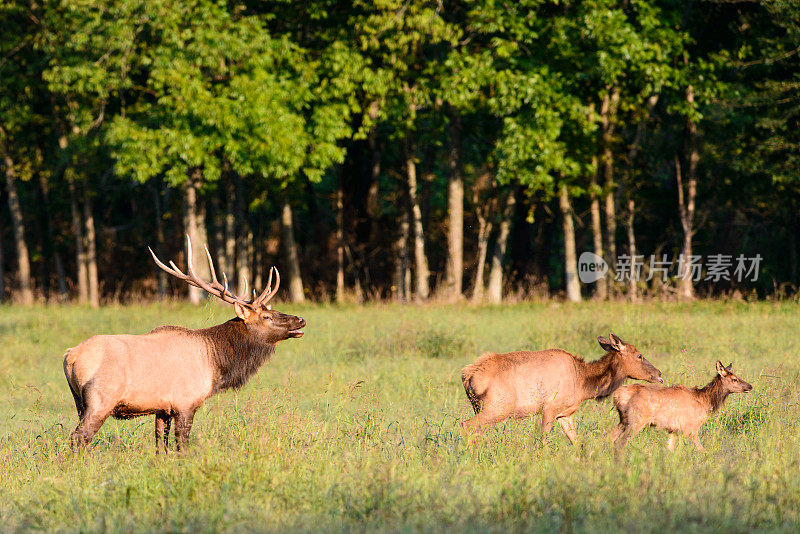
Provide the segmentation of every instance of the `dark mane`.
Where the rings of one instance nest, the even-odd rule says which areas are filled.
[[[721,377],[717,374],[707,385],[701,388],[695,388],[699,395],[708,401],[712,412],[713,413],[719,410],[726,399],[729,393],[725,388]]]
[[[608,352],[604,356],[597,360],[588,362],[576,358],[576,363],[583,368],[580,372],[586,377],[586,388],[590,395],[597,400],[601,400],[613,394],[625,381],[627,377],[619,368],[616,364],[616,357],[614,353]]]
[[[150,334],[164,332],[169,331],[178,332],[191,333],[192,331],[186,327],[174,325],[162,325],[164,326],[159,326],[153,329],[149,332]]]
[[[275,350],[275,344],[259,340],[250,332],[242,319],[235,318],[216,326],[196,331],[201,336],[205,339],[209,349],[209,356],[217,374],[214,390],[217,392],[225,389],[242,387],[249,379],[271,356]]]

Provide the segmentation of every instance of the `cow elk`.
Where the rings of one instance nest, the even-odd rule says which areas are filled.
[[[478,431],[511,417],[520,419],[542,412],[542,432],[547,437],[556,419],[572,443],[576,443],[577,435],[572,417],[582,403],[591,398],[602,399],[610,395],[629,378],[654,382],[663,382],[660,371],[644,358],[641,352],[612,333],[609,339],[598,337],[599,344],[607,353],[600,359],[590,362],[561,349],[550,349],[536,352],[522,351],[501,354],[487,353],[462,369],[462,382],[476,415],[462,424],[467,432]]]
[[[685,386],[658,387],[636,384],[628,385],[621,388],[614,394],[613,401],[621,419],[618,425],[609,435],[609,439],[615,443],[618,452],[623,451],[629,440],[646,426],[651,426],[667,431],[669,435],[667,446],[669,451],[674,451],[677,432],[691,437],[697,450],[704,451],[698,435],[699,429],[709,416],[719,410],[730,393],[750,392],[754,388],[732,372],[732,364],[725,367],[719,360],[716,364],[716,375],[706,386],[690,388]]]
[[[69,438],[72,449],[86,448],[108,416],[122,419],[155,414],[156,453],[161,448],[167,451],[171,421],[175,419],[175,440],[177,449],[181,450],[187,442],[195,413],[206,399],[224,390],[241,387],[272,355],[278,342],[303,336],[304,319],[275,311],[267,304],[278,291],[281,278],[276,268],[271,268],[266,290],[247,301],[229,291],[227,276],[223,273],[223,284],[218,280],[210,254],[206,248],[212,282],[204,281],[195,274],[192,262],[192,244],[187,235],[187,275],[178,269],[172,261],[168,267],[150,251],[157,265],[170,274],[232,305],[237,317],[219,325],[204,329],[192,330],[178,326],[161,326],[144,335],[100,335],[92,337],[65,352],[63,368],[78,411],[79,423]]]

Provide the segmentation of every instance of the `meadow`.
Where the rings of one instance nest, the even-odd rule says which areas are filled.
[[[164,323],[203,328],[229,319],[232,311],[214,303],[198,308],[176,303],[108,307],[96,310],[79,306],[1,307],[0,317],[0,531],[37,529],[67,531],[407,531],[540,532],[655,531],[797,532],[800,525],[800,308],[796,303],[701,302],[690,304],[559,303],[545,302],[498,306],[276,305],[279,310],[304,316],[308,322],[304,338],[281,343],[274,358],[243,389],[214,396],[197,414],[188,453],[154,456],[153,417],[107,422],[97,436],[92,454],[76,458],[68,451],[67,438],[78,420],[62,370],[63,350],[97,333],[142,333]],[[674,455],[665,451],[666,434],[648,429],[633,439],[623,460],[616,460],[604,436],[618,421],[610,401],[584,403],[576,418],[581,444],[572,447],[556,424],[549,443],[543,442],[537,418],[497,425],[475,451],[467,447],[459,422],[472,415],[460,382],[460,369],[484,351],[561,347],[591,360],[603,355],[595,339],[612,331],[638,347],[663,373],[668,384],[704,385],[713,375],[715,361],[734,362],[734,370],[756,387],[752,393],[733,396],[700,433],[707,453],[696,453],[689,440],[681,440]]]

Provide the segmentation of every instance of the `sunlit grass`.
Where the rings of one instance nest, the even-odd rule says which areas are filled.
[[[0,529],[128,530],[405,530],[540,531],[567,530],[797,531],[800,524],[800,312],[795,304],[696,303],[692,304],[525,304],[499,307],[275,306],[307,318],[306,337],[281,343],[274,358],[242,391],[225,393],[207,401],[196,417],[189,454],[155,457],[152,418],[107,422],[96,439],[92,455],[76,459],[67,451],[67,438],[78,419],[61,369],[63,350],[96,333],[140,333],[164,323],[201,327],[225,321],[231,314],[224,306],[144,305],[94,310],[82,307],[0,308],[0,477]],[[486,350],[561,347],[591,359],[602,354],[594,338],[611,330],[639,347],[671,383],[704,384],[711,378],[716,360],[733,361],[737,373],[755,385],[754,393],[734,396],[700,433],[708,453],[699,455],[686,440],[673,455],[665,451],[666,434],[647,429],[632,440],[624,462],[616,461],[604,436],[617,422],[609,401],[586,403],[576,417],[582,444],[572,447],[557,427],[549,444],[542,443],[538,418],[499,425],[476,451],[468,450],[458,422],[471,414],[459,380],[460,368]]]

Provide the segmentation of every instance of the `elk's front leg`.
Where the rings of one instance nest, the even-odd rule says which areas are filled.
[[[701,443],[699,439],[699,434],[695,433],[691,435],[692,440],[698,452],[705,452],[705,449]]]
[[[187,444],[193,421],[195,411],[179,412],[175,417],[175,433],[176,447],[179,452],[183,450]]]
[[[667,444],[667,448],[670,452],[674,452],[676,443],[676,435],[670,431]]]
[[[158,454],[163,450],[164,454],[168,452],[168,448],[169,436],[172,418],[170,414],[166,412],[157,412],[155,419],[155,430],[156,450],[156,454]]]

